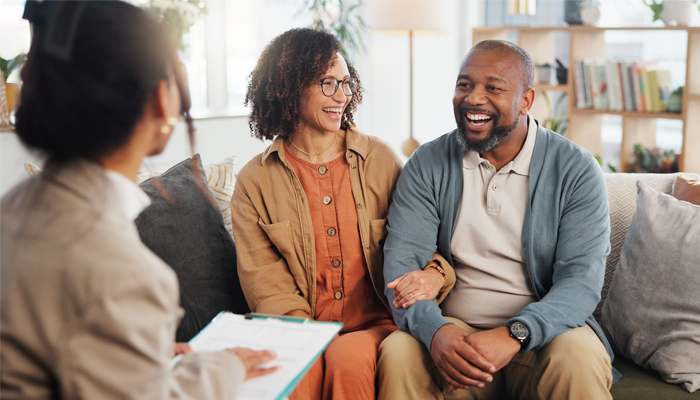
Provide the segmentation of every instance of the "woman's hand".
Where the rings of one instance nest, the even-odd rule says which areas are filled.
[[[409,307],[419,300],[432,299],[436,299],[439,292],[445,280],[442,274],[434,268],[426,268],[428,269],[414,271],[407,273],[393,281],[387,284],[387,288],[394,289],[394,299],[393,304],[397,309]]]
[[[182,354],[187,354],[193,352],[193,351],[187,342],[179,342],[174,344],[174,352],[173,356],[176,356]]]
[[[238,356],[246,367],[246,373],[245,380],[270,374],[280,369],[282,367],[278,366],[267,368],[261,368],[260,365],[264,364],[276,358],[277,354],[271,350],[256,351],[248,348],[234,348],[226,350],[232,352]]]

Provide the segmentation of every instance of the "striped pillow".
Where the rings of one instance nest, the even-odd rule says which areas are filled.
[[[207,179],[208,185],[213,195],[222,214],[226,228],[233,238],[230,204],[230,201],[232,196],[235,183],[235,177],[233,169],[235,164],[236,156],[229,156],[222,161],[214,163],[203,164],[204,171]],[[159,176],[163,172],[147,171],[138,174],[137,179],[137,185],[148,179]],[[41,168],[29,162],[22,164],[29,175],[40,172]]]

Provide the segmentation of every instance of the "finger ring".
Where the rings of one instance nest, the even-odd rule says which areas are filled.
[[[411,293],[409,293],[409,296],[412,298],[410,299],[414,299],[414,295]]]

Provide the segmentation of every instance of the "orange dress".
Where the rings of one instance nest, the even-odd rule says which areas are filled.
[[[316,260],[316,313],[313,318],[320,321],[341,321],[344,325],[340,334],[329,346],[322,357],[314,364],[292,394],[289,400],[316,399],[374,399],[377,349],[382,340],[396,329],[390,312],[384,305],[374,289],[362,251],[356,210],[351,188],[348,164],[344,156],[323,164],[311,164],[293,155],[285,146],[285,153],[300,180],[308,201],[314,229]]]

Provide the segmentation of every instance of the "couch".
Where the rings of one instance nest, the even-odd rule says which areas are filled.
[[[605,281],[602,293],[602,298],[594,315],[600,321],[602,308],[608,296],[608,292],[617,266],[620,258],[626,235],[636,209],[637,190],[636,185],[637,180],[641,180],[656,190],[667,194],[671,194],[677,174],[631,174],[620,173],[616,174],[606,174],[605,178],[607,183],[610,208],[611,232],[611,251],[607,259]],[[633,362],[617,354],[613,366],[624,376],[612,386],[611,392],[615,400],[651,400],[700,399],[700,390],[693,393],[688,392],[678,385],[666,383],[657,372],[639,367]]]
[[[222,162],[202,165],[199,156],[194,156],[195,163],[185,160],[164,173],[140,174],[141,185],[152,198],[154,205],[140,216],[137,222],[143,240],[149,247],[172,265],[179,277],[182,295],[182,306],[189,311],[178,330],[178,339],[182,341],[190,340],[221,308],[242,314],[248,310],[235,274],[235,248],[230,233],[230,210],[228,205],[235,181],[232,158]],[[617,174],[605,174],[609,197],[611,228],[611,251],[607,259],[605,278],[601,299],[594,315],[600,322],[602,309],[608,297],[610,286],[620,259],[626,236],[636,210],[637,191],[636,182],[640,180],[659,192],[671,194],[678,174]],[[663,400],[700,399],[700,390],[691,394],[678,385],[666,383],[656,371],[645,369],[618,354],[612,365],[624,376],[611,388],[614,400]],[[199,165],[201,178],[208,183],[209,191],[202,192],[191,172],[193,165]],[[25,168],[29,174],[40,171],[34,164],[26,163]],[[183,244],[203,237],[210,238],[187,246]],[[157,188],[150,177],[161,176]],[[187,231],[179,232],[176,225],[187,225]],[[163,199],[163,192],[169,193],[169,199]],[[209,285],[210,290],[202,290],[202,285]],[[201,196],[197,203],[192,195]]]

